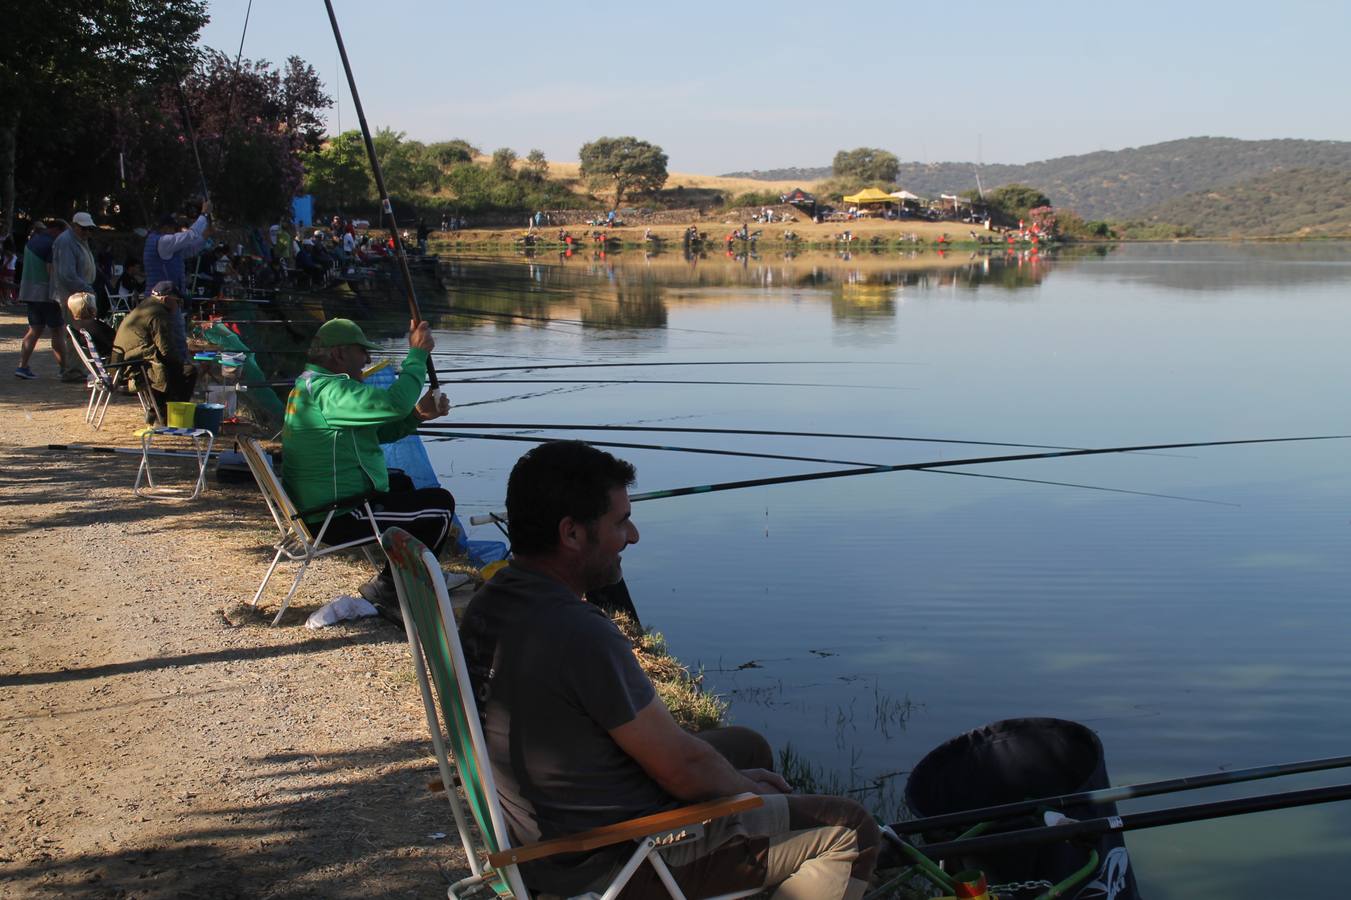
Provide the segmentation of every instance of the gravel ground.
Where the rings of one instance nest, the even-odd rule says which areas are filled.
[[[41,347],[33,361],[36,382],[12,377],[25,322],[21,306],[0,310],[0,540],[9,590],[0,611],[0,749],[7,761],[0,787],[0,897],[158,898],[181,897],[443,897],[446,883],[468,874],[445,800],[424,787],[436,770],[401,630],[377,618],[311,632],[302,626],[306,614],[369,576],[364,562],[328,558],[313,565],[281,626],[242,605],[254,592],[268,562],[271,522],[255,486],[210,483],[202,497],[192,502],[149,501],[132,496],[137,457],[86,450],[49,450],[49,443],[132,447],[140,413],[133,398],[116,398],[101,432],[84,425],[85,388],[60,382],[50,353]],[[263,606],[273,612],[288,579],[276,579]]]

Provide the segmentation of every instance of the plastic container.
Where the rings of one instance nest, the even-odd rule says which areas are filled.
[[[167,426],[174,428],[193,428],[196,414],[196,404],[191,402],[172,402],[167,402]]]
[[[905,791],[907,806],[919,818],[1023,800],[1096,790],[1110,786],[1102,743],[1095,733],[1079,723],[1053,718],[1025,718],[999,721],[951,739],[925,756],[912,770]],[[1099,868],[1087,881],[1062,894],[1067,900],[1140,899],[1122,834],[1110,832],[1084,844],[1057,843],[988,854],[953,862],[961,867],[984,871],[992,883],[1045,879],[1057,883],[1085,865],[1091,849],[1099,853]],[[1062,810],[1069,817],[1083,819],[1117,815],[1114,803],[1082,803]],[[924,834],[926,840],[950,840],[957,837],[956,831]],[[1042,824],[1038,821],[1013,826],[1022,827]]]
[[[216,385],[207,386],[206,395],[206,402],[224,405],[225,418],[233,417],[237,410],[237,388],[233,385],[220,386]]]
[[[225,406],[220,403],[202,403],[195,406],[194,427],[209,430],[213,435],[218,435],[224,420]]]

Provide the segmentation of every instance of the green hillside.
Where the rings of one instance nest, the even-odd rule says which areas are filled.
[[[1158,206],[1191,193],[1216,190],[1289,170],[1351,170],[1351,142],[1296,140],[1292,139],[1253,141],[1213,137],[1197,137],[1139,147],[1057,158],[1023,165],[985,164],[980,167],[981,183],[986,190],[1010,183],[1028,184],[1045,192],[1056,206],[1072,208],[1086,219],[1134,219]],[[976,189],[976,164],[969,162],[917,163],[901,163],[898,184],[924,197]]]
[[[1175,225],[1198,237],[1264,236],[1310,236],[1351,234],[1351,169],[1297,169],[1277,173],[1171,199],[1153,207],[1134,219],[1141,222]]]

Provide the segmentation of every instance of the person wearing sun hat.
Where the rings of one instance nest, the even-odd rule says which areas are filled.
[[[455,502],[450,492],[440,488],[416,488],[405,474],[388,470],[380,444],[393,442],[415,432],[421,422],[447,414],[450,402],[439,392],[423,393],[429,355],[435,344],[427,322],[410,323],[409,349],[395,383],[388,388],[363,384],[363,372],[378,345],[370,341],[356,322],[335,317],[319,327],[308,353],[308,364],[288,396],[282,435],[283,456],[282,483],[300,510],[321,508],[305,520],[318,529],[327,515],[326,505],[372,492],[373,524],[362,507],[341,506],[322,537],[326,544],[342,543],[393,526],[403,527],[438,554],[450,534]],[[391,618],[398,617],[398,600],[388,565],[358,589],[360,594]]]

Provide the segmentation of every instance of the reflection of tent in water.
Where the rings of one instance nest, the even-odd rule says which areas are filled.
[[[843,197],[844,202],[856,205],[874,204],[881,203],[888,204],[896,202],[895,198],[886,192],[876,188],[866,188],[858,193]]]
[[[832,298],[832,316],[835,320],[892,318],[896,311],[897,287],[890,284],[852,281],[836,285]]]

